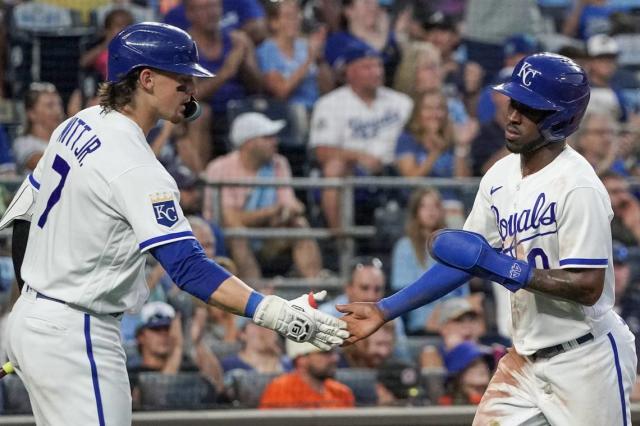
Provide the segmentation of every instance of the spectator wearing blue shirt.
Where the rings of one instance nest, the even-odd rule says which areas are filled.
[[[434,177],[465,177],[470,175],[468,160],[469,152],[469,145],[459,143],[454,134],[453,123],[449,120],[446,99],[443,93],[439,91],[431,91],[423,94],[416,102],[412,120],[409,126],[409,131],[406,131],[399,137],[395,152],[397,168],[402,176],[411,177],[429,176]]]
[[[436,263],[427,253],[427,242],[433,232],[446,227],[444,210],[439,192],[432,188],[420,188],[411,195],[407,210],[408,215],[405,227],[406,235],[396,242],[393,249],[391,271],[391,288],[396,292],[413,282]],[[432,323],[431,315],[436,305],[450,298],[466,296],[469,292],[467,283],[435,302],[423,306],[408,313],[404,318],[408,333],[413,334],[421,334],[427,332],[437,332],[438,326]]]
[[[0,175],[11,175],[15,173],[16,167],[12,152],[11,151],[11,142],[5,130],[4,126],[0,125]]]
[[[570,37],[575,37],[585,41],[590,37],[597,34],[605,34],[610,33],[612,26],[610,19],[611,15],[616,12],[626,12],[630,10],[632,6],[621,4],[616,6],[612,0],[576,0],[572,10],[565,20],[562,33]]]
[[[278,336],[274,331],[258,326],[250,321],[244,321],[240,329],[239,338],[241,345],[241,349],[237,354],[233,354],[223,358],[221,362],[225,375],[231,371],[238,369],[252,371],[256,371],[262,373],[281,373],[290,371],[292,367],[290,360],[283,355],[282,345]]]
[[[265,20],[265,11],[261,4],[258,0],[223,0],[223,15],[220,21],[221,28],[226,31],[237,30],[241,30],[245,31],[256,45],[260,44],[267,36],[267,28]],[[164,18],[165,23],[178,27],[186,31],[190,28],[191,22],[187,17],[185,4],[190,0],[184,0],[172,9],[168,11]]]
[[[269,26],[273,34],[258,48],[257,53],[260,68],[265,77],[265,89],[277,99],[285,100],[292,104],[305,106],[305,111],[310,111],[318,98],[321,90],[325,92],[331,89],[331,72],[329,68],[322,60],[322,53],[326,37],[326,31],[322,28],[311,34],[308,39],[301,36],[301,26],[302,18],[300,8],[296,0],[285,0],[271,3],[267,8]]]
[[[325,46],[325,57],[332,67],[340,69],[340,59],[344,57],[344,51],[351,44],[355,42],[364,43],[379,52],[383,63],[385,75],[385,85],[391,85],[394,73],[401,57],[400,48],[395,35],[391,27],[391,19],[387,11],[379,5],[378,1],[372,0],[343,0],[342,30],[330,35]]]
[[[188,30],[198,46],[201,65],[216,75],[216,78],[200,81],[198,87],[198,96],[202,99],[208,101],[211,113],[211,120],[196,120],[209,124],[212,137],[216,143],[227,140],[229,125],[227,118],[227,106],[229,101],[244,99],[249,93],[259,91],[261,87],[261,75],[258,67],[253,43],[245,33],[237,30],[230,31],[223,31],[219,24],[222,14],[222,0],[184,0],[186,15],[192,25]],[[199,147],[202,158],[208,161],[211,157],[211,144]]]

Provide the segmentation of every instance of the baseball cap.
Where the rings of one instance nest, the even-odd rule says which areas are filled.
[[[629,257],[629,250],[625,245],[618,241],[614,240],[612,244],[612,252],[613,262],[616,264],[627,264]]]
[[[492,369],[494,360],[490,349],[469,341],[466,341],[459,344],[449,351],[444,354],[444,363],[448,373],[451,375],[457,374],[463,371],[475,361],[481,358],[485,360]]]
[[[420,384],[420,375],[418,369],[411,363],[403,360],[391,358],[385,361],[377,370],[377,380],[387,388],[397,399],[406,399],[424,396],[425,391]]]
[[[589,57],[616,56],[619,54],[619,48],[618,44],[615,39],[605,34],[598,34],[593,36],[588,39],[586,44],[587,48],[587,53]]]
[[[439,29],[446,30],[455,31],[455,24],[454,19],[450,16],[446,14],[441,11],[437,10],[427,16],[421,22],[423,30],[428,31],[434,29]]]
[[[179,165],[172,168],[168,171],[174,178],[179,189],[184,190],[191,189],[195,187],[198,182],[198,176],[185,165]]]
[[[175,315],[175,309],[170,305],[166,303],[158,301],[150,302],[144,305],[140,313],[140,322],[137,328],[137,333],[146,328],[155,329],[169,327]]]
[[[529,55],[540,51],[540,46],[537,40],[532,36],[528,34],[515,34],[508,38],[507,38],[504,44],[504,56],[511,56],[519,54]]]
[[[311,343],[305,342],[300,343],[287,339],[285,344],[287,356],[292,360],[296,359],[298,357],[308,355],[314,353],[325,352]]]
[[[454,298],[448,299],[442,303],[440,313],[440,324],[442,325],[452,320],[458,319],[465,314],[469,313],[473,314],[478,315],[478,313],[473,307],[469,301],[465,298],[458,297]]]
[[[239,115],[235,118],[231,126],[230,139],[235,148],[239,148],[248,140],[259,137],[272,136],[280,132],[286,125],[285,120],[272,120],[263,114],[256,112],[247,112]]]
[[[351,40],[344,48],[335,60],[333,67],[337,69],[348,65],[360,59],[372,57],[377,58],[381,58],[380,52],[362,41]]]

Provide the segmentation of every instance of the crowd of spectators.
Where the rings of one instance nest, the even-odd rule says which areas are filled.
[[[313,177],[381,176],[462,179],[481,176],[506,153],[503,137],[508,99],[489,87],[508,78],[518,60],[534,52],[551,51],[568,55],[586,67],[592,88],[591,101],[581,127],[568,143],[591,163],[609,192],[615,217],[612,224],[616,278],[616,308],[638,338],[640,334],[640,190],[631,184],[640,174],[640,0],[6,0],[0,6],[0,177],[18,181],[36,167],[55,127],[81,109],[98,104],[97,86],[106,79],[107,45],[126,25],[148,19],[169,23],[188,31],[198,45],[201,65],[217,75],[197,85],[204,114],[189,124],[158,123],[147,137],[151,148],[179,185],[182,208],[208,256],[266,293],[284,290],[267,284],[276,276],[297,278],[321,285],[326,277],[343,283],[319,309],[338,316],[334,304],[376,300],[411,283],[434,263],[425,249],[431,233],[446,227],[460,227],[470,206],[469,192],[457,187],[407,189],[358,188],[353,194],[355,225],[374,225],[386,241],[368,245],[367,238],[357,242],[349,268],[341,272],[337,260],[346,231],[340,188],[294,190],[290,187],[206,186],[203,181]],[[333,408],[366,405],[478,404],[498,360],[510,347],[508,294],[476,278],[437,302],[415,310],[354,345],[325,353],[308,344],[285,343],[277,334],[182,294],[159,265],[149,258],[148,279],[151,295],[141,312],[125,314],[122,325],[135,409],[161,409],[182,400],[187,408],[244,406],[257,407]],[[6,251],[0,259],[0,360],[6,314],[12,300],[13,270]],[[251,228],[305,231],[322,227],[338,238],[321,241],[305,236],[292,239],[252,238]],[[55,49],[46,47],[57,39],[67,44],[79,41],[80,50],[72,62],[55,58]],[[0,398],[0,413],[20,411]],[[392,220],[376,222],[376,218],[396,210]],[[0,205],[11,196],[2,190]],[[25,66],[24,57],[40,58]],[[158,398],[160,389],[171,398]],[[640,401],[640,387],[633,398]]]

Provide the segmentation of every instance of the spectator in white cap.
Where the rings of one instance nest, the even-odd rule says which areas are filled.
[[[586,112],[608,114],[616,121],[626,121],[627,114],[622,93],[614,84],[615,79],[613,77],[618,68],[617,59],[619,52],[619,46],[615,39],[605,34],[600,34],[589,37],[586,44],[587,50],[587,58],[585,66],[588,76],[591,89],[591,97]]]
[[[347,386],[334,379],[338,361],[338,354],[333,350],[325,352],[307,343],[298,343],[288,340],[285,345],[287,354],[294,364],[294,371],[280,376],[273,380],[264,390],[260,403],[260,408],[345,408],[354,406],[355,400],[353,393]]]
[[[140,396],[138,385],[139,381],[138,376],[140,372],[155,372],[172,375],[182,372],[200,372],[219,393],[223,388],[223,380],[222,369],[218,360],[210,349],[201,344],[194,344],[191,356],[185,356],[185,347],[182,329],[182,322],[180,317],[172,306],[163,302],[157,301],[145,304],[140,313],[140,322],[136,331],[136,337],[141,360],[140,364],[129,368],[129,374],[134,407],[138,405]],[[199,338],[195,339],[200,342]]]
[[[230,137],[235,149],[230,153],[216,159],[207,166],[206,174],[209,180],[291,178],[291,169],[287,159],[283,156],[277,153],[277,134],[287,125],[283,120],[274,121],[259,112],[248,112],[239,115],[232,123]],[[205,217],[211,219],[215,209],[221,208],[223,226],[235,228],[270,227],[285,227],[308,228],[309,224],[304,216],[305,206],[296,198],[292,187],[223,187],[221,193],[221,206],[213,206],[212,191],[208,190],[205,196]],[[248,240],[244,238],[235,238],[230,241],[230,251],[243,279],[252,279],[261,278],[262,274],[258,261],[262,264],[272,261],[285,250],[291,249],[294,263],[298,274],[306,278],[316,277],[322,269],[322,261],[319,248],[316,242],[310,239],[282,240]]]

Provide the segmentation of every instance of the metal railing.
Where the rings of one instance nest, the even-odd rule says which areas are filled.
[[[479,184],[479,178],[414,178],[392,177],[365,177],[323,178],[293,177],[289,179],[279,178],[204,180],[204,184],[211,190],[212,201],[212,210],[210,214],[217,223],[222,223],[222,207],[221,192],[223,187],[290,187],[294,189],[337,189],[340,193],[340,225],[339,229],[319,228],[304,229],[296,228],[224,228],[225,237],[255,238],[260,239],[299,239],[304,238],[327,239],[336,239],[340,241],[339,260],[340,275],[344,281],[347,277],[349,264],[355,255],[355,238],[372,238],[377,234],[374,226],[356,226],[355,221],[355,192],[357,188],[392,189],[404,188],[411,189],[428,186],[440,189],[454,189],[475,190]]]

